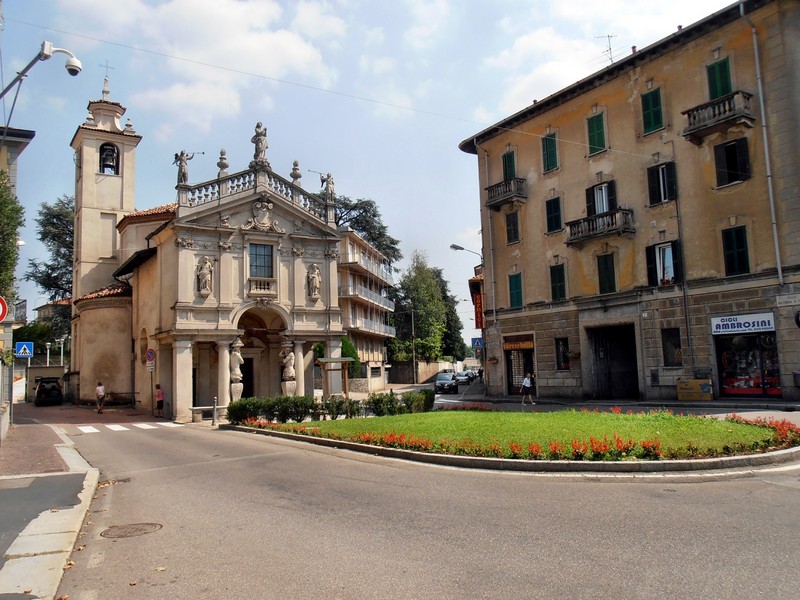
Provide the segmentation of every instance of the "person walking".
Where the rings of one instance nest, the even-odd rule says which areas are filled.
[[[162,417],[164,402],[164,394],[160,384],[156,384],[155,388],[156,390],[155,394],[156,396],[156,417]]]
[[[520,391],[522,394],[522,400],[521,404],[525,406],[525,402],[526,396],[530,401],[531,405],[535,404],[532,397],[532,382],[530,373],[526,373],[526,374],[521,386]]]
[[[105,396],[105,388],[100,380],[98,381],[95,393],[96,393],[96,399],[97,413],[102,415]]]

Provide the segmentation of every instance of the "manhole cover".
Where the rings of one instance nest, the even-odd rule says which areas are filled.
[[[100,535],[107,538],[125,538],[134,537],[154,532],[162,528],[162,525],[157,523],[135,523],[137,524],[132,524],[113,526],[103,531]]]

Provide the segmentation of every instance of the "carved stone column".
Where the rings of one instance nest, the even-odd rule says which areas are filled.
[[[229,347],[228,342],[216,342],[218,354],[218,384],[217,393],[219,406],[227,406],[230,402],[230,396]]]
[[[173,340],[173,375],[174,419],[178,422],[191,422],[192,392],[193,387],[192,382],[192,340]]]
[[[305,369],[305,358],[303,354],[303,346],[302,342],[298,342],[296,341],[294,345],[296,376],[296,389],[295,393],[299,395],[305,395],[305,385],[304,381]]]

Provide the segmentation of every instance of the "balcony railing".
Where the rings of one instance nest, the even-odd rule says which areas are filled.
[[[277,280],[273,278],[249,277],[248,282],[248,295],[254,297],[277,297]]]
[[[566,244],[574,244],[592,238],[615,234],[631,233],[635,232],[633,217],[633,211],[629,209],[619,208],[613,210],[565,223],[568,230]]]
[[[377,305],[389,311],[394,311],[395,307],[395,303],[387,298],[378,293],[374,292],[363,286],[359,285],[347,285],[339,287],[339,297],[357,297]]]
[[[498,209],[503,205],[511,202],[515,200],[527,200],[526,180],[523,178],[514,178],[491,186],[487,188],[488,196],[486,206],[490,208]]]
[[[736,124],[743,124],[751,128],[756,120],[751,108],[751,101],[752,95],[743,91],[736,91],[727,95],[705,103],[682,112],[688,118],[688,124],[682,135],[688,140],[696,144],[702,143],[703,138],[718,131],[723,131]]]
[[[393,284],[393,276],[391,270],[383,264],[369,259],[360,254],[347,252],[341,255],[338,261],[340,265],[357,265],[369,273],[377,276],[387,283]]]
[[[386,337],[396,337],[396,329],[393,327],[379,322],[361,318],[345,318],[343,322],[344,329],[348,330],[352,330],[374,334]]]

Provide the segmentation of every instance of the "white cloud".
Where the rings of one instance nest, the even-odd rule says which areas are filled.
[[[447,0],[410,0],[409,4],[415,23],[405,33],[405,42],[416,49],[421,50],[431,45],[432,39],[438,31],[446,25],[450,10]]]
[[[296,5],[296,15],[291,24],[291,28],[313,39],[320,39],[331,43],[334,39],[346,36],[347,26],[344,20],[338,17],[328,14],[330,7],[327,2],[318,2],[302,1]]]
[[[385,75],[391,72],[395,69],[395,60],[389,57],[376,57],[374,58],[364,55],[359,60],[359,67],[362,73],[377,75]]]
[[[106,10],[100,11],[96,0],[73,0],[61,3],[66,15],[75,15],[67,26],[73,31],[94,35],[136,48],[146,49],[149,53],[136,53],[129,68],[141,70],[140,91],[130,100],[138,106],[158,108],[159,112],[170,115],[174,125],[184,123],[207,131],[216,117],[238,113],[242,94],[264,87],[252,76],[290,81],[326,88],[331,87],[337,79],[338,72],[326,64],[321,51],[296,31],[281,26],[283,11],[279,3],[272,0],[170,0],[155,4],[132,0],[115,6],[114,19],[109,19]],[[339,33],[344,33],[344,22],[335,17],[325,15],[326,5],[303,1],[298,8],[298,18],[311,28],[323,25]],[[154,70],[170,73],[172,84],[169,88],[148,89]],[[163,127],[164,136],[173,128]],[[258,95],[268,96],[259,89]]]

